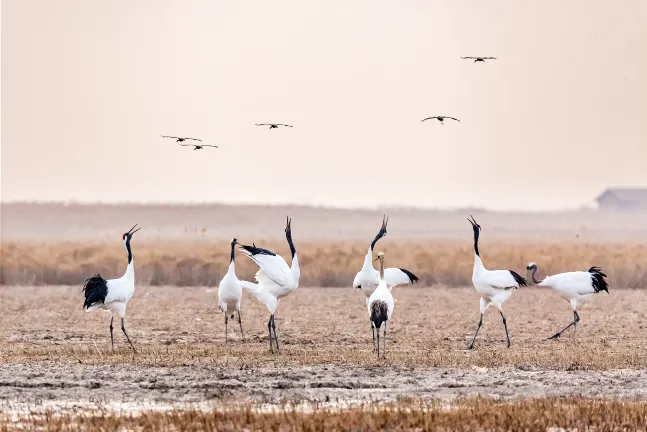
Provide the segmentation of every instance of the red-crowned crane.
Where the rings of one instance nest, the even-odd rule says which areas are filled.
[[[134,270],[133,257],[130,244],[132,237],[140,228],[135,229],[137,223],[128,232],[123,234],[122,237],[128,256],[128,263],[125,273],[121,278],[115,279],[105,280],[98,274],[87,279],[83,288],[85,298],[83,306],[86,313],[99,309],[110,311],[111,315],[110,328],[111,344],[114,349],[113,326],[113,319],[112,312],[117,312],[121,319],[121,328],[134,352],[136,351],[125,329],[124,320],[127,304],[134,294],[135,286],[135,274]]]
[[[506,319],[502,311],[502,305],[512,294],[512,290],[522,286],[528,286],[527,281],[517,273],[512,270],[487,270],[484,266],[480,257],[478,246],[479,235],[481,227],[470,214],[473,219],[468,219],[472,225],[474,234],[474,264],[472,280],[474,286],[477,292],[480,296],[480,316],[477,329],[470,345],[467,349],[473,349],[477,335],[482,325],[482,319],[485,312],[490,304],[494,305],[499,311],[501,315],[505,329],[507,341],[507,346],[510,347],[510,340],[508,332]]]
[[[536,279],[537,266],[533,261],[527,265],[528,278],[537,286],[552,288],[558,295],[568,301],[573,311],[573,322],[557,333],[548,339],[558,339],[564,331],[573,326],[575,335],[577,324],[580,320],[577,310],[578,304],[589,301],[592,294],[596,294],[602,291],[608,292],[609,285],[606,280],[606,275],[600,267],[593,266],[587,271],[581,271],[567,272],[549,276],[540,281]]]

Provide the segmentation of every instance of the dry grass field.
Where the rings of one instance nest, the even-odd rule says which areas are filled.
[[[288,408],[270,412],[260,412],[248,406],[213,411],[175,410],[163,412],[150,411],[140,415],[118,415],[98,410],[90,415],[57,415],[50,411],[43,415],[26,415],[15,418],[23,426],[16,430],[27,428],[50,431],[99,430],[167,430],[196,431],[215,430],[234,431],[243,430],[266,431],[346,431],[408,430],[417,431],[441,430],[452,431],[512,430],[543,431],[559,428],[566,430],[645,430],[647,426],[647,403],[606,401],[577,398],[547,398],[503,403],[487,399],[457,400],[450,405],[425,402],[405,401],[380,405],[366,405],[343,410],[334,410],[318,408],[305,412]],[[13,425],[3,425],[0,430],[11,430]]]
[[[641,264],[647,261],[647,244],[617,243],[556,242],[551,240],[527,242],[506,242],[488,239],[484,234],[479,248],[486,267],[493,269],[512,269],[525,276],[525,264],[529,261],[536,261],[540,267],[539,276],[566,271],[586,270],[593,265],[601,266],[608,275],[611,287],[642,288],[647,287],[647,268]],[[11,242],[2,244],[2,261],[0,265],[0,285],[77,285],[96,272],[108,278],[121,276],[125,268],[126,252],[118,237],[116,241],[104,244],[62,243],[21,243]],[[138,282],[147,285],[216,286],[226,272],[229,262],[229,241],[220,239],[211,243],[197,242],[140,241],[135,237],[132,243]],[[474,258],[470,233],[463,241],[450,240],[438,241],[390,241],[387,236],[376,247],[386,252],[386,265],[407,268],[419,277],[422,286],[439,285],[453,287],[470,285]],[[302,271],[300,285],[305,286],[336,287],[351,286],[354,276],[361,268],[370,242],[306,242],[295,240]],[[237,274],[241,279],[253,280],[256,269],[253,262],[238,253]],[[274,239],[261,242],[248,239],[288,258],[289,250],[285,239]]]

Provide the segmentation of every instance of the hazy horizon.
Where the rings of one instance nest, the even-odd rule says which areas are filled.
[[[235,2],[189,1],[87,2],[80,0],[3,0],[2,5],[2,97],[1,202],[43,201],[92,203],[145,202],[156,204],[286,204],[368,209],[390,206],[446,210],[474,207],[491,210],[546,211],[587,207],[607,187],[647,187],[645,135],[647,128],[647,40],[647,1],[631,0],[612,5],[602,0],[526,2],[497,0],[481,4],[464,1],[398,2],[301,2],[294,0]],[[159,135],[196,136],[221,148],[195,152]],[[462,122],[423,122],[419,120],[432,115],[457,116]],[[272,130],[254,127],[254,123],[290,123],[295,128]],[[460,56],[493,56],[499,59],[477,64]]]

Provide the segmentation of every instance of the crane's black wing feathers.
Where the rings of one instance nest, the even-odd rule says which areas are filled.
[[[609,286],[605,278],[607,275],[603,273],[601,268],[596,266],[592,266],[588,271],[592,276],[592,286],[596,293],[601,291],[605,291],[608,293]]]
[[[407,269],[399,268],[401,271],[407,275],[410,281],[410,283],[414,283],[419,281],[419,278],[414,274],[408,270]]]
[[[98,274],[87,279],[82,290],[85,295],[84,308],[89,307],[93,304],[99,302],[104,303],[108,292],[107,281]]]
[[[264,255],[275,256],[276,254],[266,249],[256,247],[254,246],[242,245],[240,246],[252,255]]]
[[[528,286],[528,283],[525,278],[524,278],[514,271],[513,270],[509,270],[515,281],[519,286]]]

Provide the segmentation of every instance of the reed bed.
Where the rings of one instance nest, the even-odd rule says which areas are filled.
[[[230,409],[219,409],[211,411],[191,410],[149,411],[137,414],[121,415],[101,410],[62,415],[50,411],[43,414],[32,414],[19,417],[17,422],[9,422],[0,418],[0,431],[36,429],[45,431],[90,430],[170,430],[193,431],[216,430],[232,431],[243,430],[266,431],[342,431],[413,430],[417,431],[444,430],[480,431],[485,430],[525,430],[529,431],[564,430],[644,430],[647,426],[647,402],[625,402],[573,397],[566,398],[524,399],[511,402],[504,402],[483,398],[460,400],[449,403],[427,402],[412,400],[406,400],[384,405],[366,405],[340,410],[325,408],[316,408],[306,411],[288,407],[267,412],[248,406],[236,406]]]
[[[593,243],[573,241],[536,241],[516,242],[483,240],[481,244],[481,255],[487,267],[493,269],[511,269],[525,275],[525,266],[528,261],[536,261],[540,268],[539,275],[576,270],[585,270],[594,265],[601,266],[608,275],[612,286],[627,288],[644,288],[647,284],[647,267],[641,264],[647,261],[647,245],[630,243]],[[67,242],[54,243],[8,242],[1,246],[0,285],[78,285],[91,275],[98,273],[107,278],[118,277],[124,272],[126,251],[118,243],[90,244]],[[137,242],[135,238],[133,245],[138,283],[155,286],[165,285],[182,286],[216,286],[226,272],[229,262],[229,243],[221,239],[213,243],[170,241]],[[420,284],[426,286],[440,285],[450,287],[470,285],[474,255],[471,242],[446,240],[436,242],[431,240],[390,243],[383,240],[376,249],[385,251],[387,266],[402,267],[414,272],[420,279]],[[368,246],[367,242],[300,242],[296,244],[302,269],[300,285],[305,286],[332,287],[350,286],[357,271],[361,268]],[[240,278],[253,280],[256,267],[248,260],[238,253],[237,272]],[[289,262],[289,251],[285,241],[271,240],[256,243],[285,256]]]

